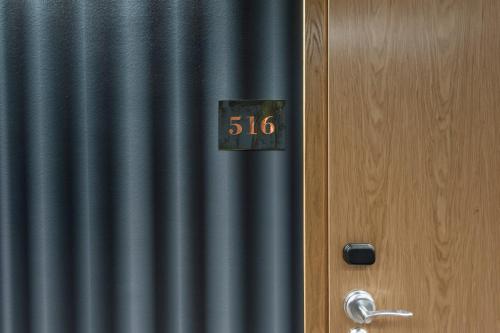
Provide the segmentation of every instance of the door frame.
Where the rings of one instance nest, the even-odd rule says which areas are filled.
[[[303,230],[304,328],[304,333],[329,333],[329,328],[329,235],[328,154],[328,59],[329,0],[303,0],[303,151]]]

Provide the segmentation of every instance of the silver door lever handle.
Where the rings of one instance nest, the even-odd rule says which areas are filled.
[[[348,317],[355,322],[361,324],[367,324],[371,323],[372,319],[380,317],[412,317],[414,313],[404,310],[381,310],[377,311],[373,297],[368,292],[361,290],[353,290],[345,297],[344,304],[344,309]]]

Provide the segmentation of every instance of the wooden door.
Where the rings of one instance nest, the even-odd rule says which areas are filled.
[[[328,7],[328,230],[329,332],[345,333],[356,326],[344,313],[343,298],[352,289],[364,289],[372,294],[379,308],[397,308],[411,310],[415,316],[410,319],[377,319],[365,327],[369,333],[500,332],[500,0],[331,0]],[[350,266],[342,259],[342,248],[349,242],[372,243],[376,249],[377,259],[373,266]]]

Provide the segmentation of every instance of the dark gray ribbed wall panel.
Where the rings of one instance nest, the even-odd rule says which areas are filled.
[[[279,0],[226,1],[158,0],[143,1],[0,0],[0,333],[107,333],[111,332],[138,333],[277,333],[302,332],[301,178],[301,1]],[[283,151],[218,151],[218,101],[228,99],[287,99],[287,149]]]

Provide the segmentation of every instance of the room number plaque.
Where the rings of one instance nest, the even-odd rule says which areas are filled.
[[[219,102],[219,149],[224,150],[285,150],[285,116],[284,114],[285,100],[224,100]]]

